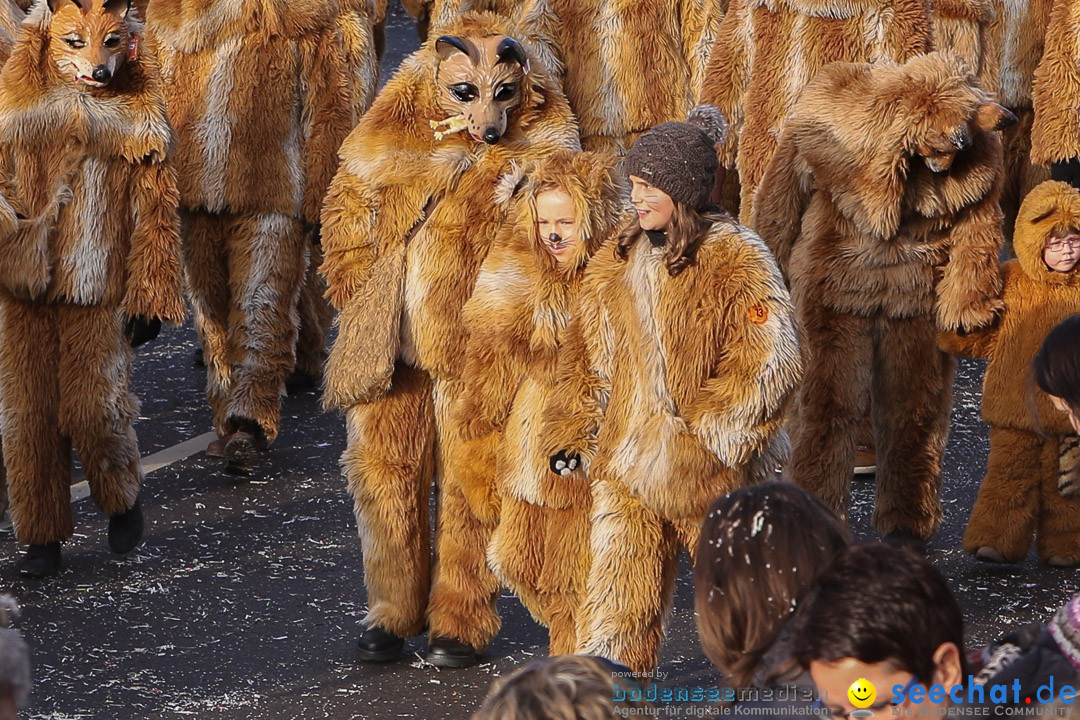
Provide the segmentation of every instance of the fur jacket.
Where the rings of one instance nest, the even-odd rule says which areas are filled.
[[[503,211],[496,210],[495,186],[514,164],[539,160],[557,150],[578,148],[577,130],[569,107],[557,85],[536,63],[521,86],[522,102],[509,114],[505,136],[494,146],[475,142],[464,132],[436,141],[429,123],[446,118],[438,104],[435,72],[439,61],[433,37],[405,61],[341,148],[341,166],[332,184],[323,210],[323,270],[332,304],[341,311],[338,336],[328,360],[325,400],[328,407],[343,408],[379,397],[387,389],[395,362],[399,358],[442,379],[458,376],[466,342],[460,313],[473,287],[479,267],[503,220]],[[449,29],[459,35],[517,34],[510,22],[490,14],[467,15]]]
[[[168,158],[171,137],[153,42],[143,42],[138,58],[125,63],[106,89],[86,94],[55,70],[49,54],[49,11],[47,3],[39,1],[23,25],[23,30],[0,74],[0,270],[0,289],[20,299],[120,307],[125,313],[180,322],[185,318],[175,175]],[[129,17],[131,30],[141,34],[141,24]]]
[[[1049,432],[1062,435],[1074,433],[1066,416],[1053,408],[1047,395],[1029,382],[1029,367],[1043,340],[1053,327],[1080,309],[1080,267],[1068,273],[1054,272],[1047,267],[1042,258],[1044,246],[1055,228],[1080,228],[1080,192],[1065,183],[1049,181],[1036,187],[1023,201],[1012,240],[1017,257],[1004,263],[1001,269],[1004,280],[1002,298],[1004,307],[998,323],[963,336],[954,333],[942,334],[942,347],[951,353],[989,359],[983,383],[982,414],[987,424],[1034,432]],[[1034,405],[1029,393],[1034,393]]]
[[[615,233],[625,213],[625,187],[615,177],[612,156],[562,151],[530,173],[523,189],[515,195],[506,225],[482,265],[473,294],[462,312],[469,338],[462,378],[469,391],[460,395],[454,408],[465,441],[499,432],[503,433],[496,456],[496,483],[503,492],[533,504],[566,507],[588,492],[587,487],[575,486],[571,479],[556,476],[549,471],[547,457],[543,454],[542,415],[555,388],[555,372],[562,342],[588,261],[598,247]],[[579,242],[575,255],[559,265],[537,237],[535,198],[548,182],[562,189],[571,197],[579,223]]]
[[[1080,157],[1080,4],[1069,0],[1053,0],[1053,7],[1046,27],[1045,50],[1035,74],[1033,97],[1035,116],[1032,132],[1032,161],[1048,165]]]
[[[992,18],[987,25],[983,41],[983,59],[980,71],[980,80],[983,87],[996,94],[1002,104],[1011,109],[1023,109],[1032,107],[1032,87],[1035,71],[1043,54],[1045,35],[1050,22],[1051,0],[993,0],[992,5]]]
[[[362,104],[353,98],[373,91],[356,80],[372,81],[372,74],[357,71],[357,37],[343,37],[342,10],[337,0],[153,0],[147,23],[160,41],[167,103],[178,140],[176,160],[182,206],[214,212],[277,213],[318,223],[321,202],[337,165],[336,151],[356,121],[355,110]],[[351,3],[345,3],[346,12],[356,12]]]
[[[935,11],[928,14],[926,0],[732,0],[720,26],[704,83],[701,101],[717,105],[730,122],[731,131],[720,153],[721,164],[729,170],[736,170],[740,187],[739,214],[743,222],[749,222],[753,212],[753,196],[776,147],[779,129],[788,112],[794,108],[803,88],[821,68],[833,62],[903,62],[930,49],[934,41],[966,47],[972,68],[977,67],[980,54],[978,19],[985,15],[984,0],[953,0],[934,3]]]
[[[836,64],[822,71],[808,87],[780,133],[779,147],[758,190],[754,222],[796,292],[817,293],[816,301],[841,312],[867,316],[905,317],[932,313],[941,329],[976,328],[991,323],[1000,307],[998,257],[1002,242],[1000,199],[1002,181],[1000,134],[976,127],[978,116],[995,126],[1009,113],[989,100],[957,57],[932,52],[899,65]],[[927,163],[928,147],[954,147],[967,142],[968,149],[954,153],[950,172],[934,173]]]
[[[545,413],[545,459],[561,450],[582,455],[590,470],[618,480],[650,510],[670,519],[701,518],[711,499],[750,480],[757,462],[782,434],[785,409],[801,378],[802,362],[792,302],[771,254],[754,232],[724,217],[713,224],[689,268],[671,277],[664,260],[665,247],[654,247],[642,234],[629,250],[627,260],[618,258],[613,240],[601,247],[588,267],[579,305],[567,334],[559,369],[558,391]]]

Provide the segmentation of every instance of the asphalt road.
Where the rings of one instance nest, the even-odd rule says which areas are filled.
[[[360,664],[353,649],[365,610],[360,551],[349,499],[337,465],[345,438],[341,416],[322,412],[314,395],[287,399],[281,436],[263,470],[244,483],[222,473],[201,452],[150,474],[143,490],[148,522],[146,543],[126,559],[117,559],[106,549],[106,520],[87,500],[77,503],[77,536],[65,546],[65,571],[46,581],[22,581],[13,570],[21,549],[11,540],[0,540],[0,586],[17,596],[25,611],[20,626],[32,648],[34,688],[30,717],[51,720],[179,718],[424,718],[433,720],[467,718],[494,679],[546,651],[546,636],[512,596],[500,598],[503,629],[477,668],[442,671],[422,662],[418,654],[388,666]],[[985,467],[986,427],[977,419],[982,366],[964,362],[959,373],[945,484],[946,525],[931,545],[932,559],[947,574],[965,609],[970,643],[985,643],[1015,624],[1044,618],[1078,589],[1074,571],[1041,568],[1031,559],[1015,567],[995,567],[974,562],[959,549],[963,527]],[[143,404],[137,430],[144,457],[211,430],[210,415],[203,398],[204,374],[192,364],[194,334],[189,327],[170,330],[137,353],[134,384]],[[721,682],[705,659],[694,634],[688,565],[684,563],[661,669],[669,686],[710,686]],[[397,8],[390,25],[384,75],[417,44],[411,24]],[[853,521],[859,535],[869,539],[873,484],[855,481]],[[413,639],[406,648],[419,654],[423,639]]]

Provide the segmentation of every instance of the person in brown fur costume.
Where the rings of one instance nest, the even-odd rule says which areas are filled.
[[[356,86],[355,57],[349,53],[342,24],[343,7],[335,0],[210,0],[156,0],[150,5],[148,24],[161,43],[169,115],[178,136],[176,159],[180,185],[188,286],[207,367],[207,393],[218,438],[208,449],[208,455],[225,458],[227,470],[245,472],[278,435],[282,386],[294,366],[298,330],[297,301],[307,266],[311,234],[317,226],[322,198],[337,166],[336,151],[356,120],[353,94],[370,91]]]
[[[1063,496],[1058,489],[1059,456],[1066,439],[1076,436],[1067,416],[1054,408],[1048,395],[1039,391],[1030,399],[1029,367],[1048,331],[1080,308],[1080,215],[1080,192],[1063,182],[1048,182],[1038,185],[1023,201],[1013,237],[1017,257],[1002,265],[1004,307],[999,322],[966,335],[951,333],[941,336],[942,346],[951,353],[989,359],[983,385],[982,416],[990,426],[990,452],[987,469],[964,536],[964,549],[983,561],[1015,563],[1026,557],[1033,533],[1037,536],[1038,556],[1043,562],[1060,567],[1080,564],[1080,498]]]
[[[666,612],[671,605],[679,548],[695,554],[703,516],[711,499],[758,479],[760,461],[775,450],[787,404],[801,376],[801,361],[793,308],[774,260],[758,236],[709,205],[717,164],[715,145],[722,136],[723,119],[714,108],[696,108],[685,123],[663,123],[640,137],[625,159],[636,215],[589,261],[578,310],[568,330],[560,363],[558,388],[545,414],[544,432],[553,473],[574,477],[578,461],[584,461],[592,491],[590,562],[584,600],[578,616],[578,651],[605,656],[643,673],[656,667]]]
[[[98,0],[77,4],[69,0],[37,3],[0,75],[0,238],[0,335],[0,392],[3,396],[2,427],[12,513],[17,538],[30,546],[19,567],[23,575],[46,576],[60,569],[60,544],[73,534],[70,496],[72,447],[79,453],[94,502],[109,516],[109,542],[113,552],[127,553],[140,542],[144,525],[138,494],[142,477],[134,429],[137,401],[129,389],[131,353],[124,331],[129,315],[178,322],[184,320],[175,174],[166,160],[171,138],[153,43],[145,39],[140,22],[125,0]]]
[[[470,665],[500,627],[493,602],[499,586],[484,557],[493,524],[465,493],[454,449],[460,433],[449,412],[457,396],[467,389],[460,379],[466,338],[460,318],[480,266],[504,219],[494,197],[497,180],[518,163],[539,161],[559,149],[578,148],[574,119],[561,91],[516,37],[513,23],[492,14],[467,14],[403,62],[341,149],[342,163],[324,206],[323,265],[332,304],[339,312],[339,332],[327,363],[324,405],[345,410],[349,444],[341,460],[354,500],[363,553],[369,610],[359,645],[362,659],[384,661],[398,657],[405,637],[418,634],[427,622],[432,662],[447,666]],[[428,505],[433,474],[440,484],[434,575],[429,568]]]
[[[872,394],[874,434],[878,453],[876,527],[889,540],[917,545],[930,539],[940,523],[941,461],[948,430],[953,362],[935,346],[936,329],[972,331],[992,323],[1001,307],[998,256],[1001,245],[1001,141],[997,131],[1016,119],[977,85],[968,65],[952,54],[934,53],[914,58],[903,65],[840,63],[825,69],[809,85],[783,127],[777,149],[757,192],[754,223],[788,278],[808,342],[810,359],[793,421],[792,455],[786,476],[820,496],[830,506],[846,517],[857,429]]]
[[[1052,179],[1067,182],[1080,189],[1080,135],[1077,131],[1080,112],[1080,4],[1067,0],[1052,0],[1053,4],[1046,27],[1045,49],[1035,73],[1033,92],[1034,118],[1032,129],[1031,150],[1032,161],[1050,166]]]
[[[577,645],[573,614],[580,602],[585,576],[590,495],[584,479],[553,476],[539,448],[544,444],[541,418],[555,384],[555,372],[560,346],[589,259],[602,242],[613,235],[626,211],[623,183],[615,178],[613,156],[563,150],[523,174],[512,173],[504,183],[523,186],[515,194],[506,223],[480,269],[474,291],[462,314],[469,335],[462,381],[470,391],[458,397],[453,410],[462,435],[460,467],[478,467],[477,473],[462,476],[466,492],[478,497],[471,506],[487,508],[487,520],[498,522],[487,553],[496,576],[519,597],[532,616],[550,629],[551,655],[572,653]],[[495,466],[494,484],[490,486],[490,464]]]

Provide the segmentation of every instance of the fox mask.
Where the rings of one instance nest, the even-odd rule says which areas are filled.
[[[975,134],[992,132],[1006,128],[1018,122],[1016,116],[1006,108],[992,101],[986,101],[978,106],[971,117],[952,116],[948,113],[940,113],[931,118],[931,125],[922,133],[922,137],[916,145],[914,152],[924,160],[927,167],[934,173],[944,173],[949,171],[957,154],[970,148]]]
[[[508,114],[521,104],[525,79],[529,72],[529,60],[521,44],[511,37],[496,35],[477,38],[443,35],[436,40],[435,47],[439,60],[436,76],[438,87],[438,105],[451,117],[441,123],[433,123],[433,127],[445,126],[446,131],[436,133],[436,137],[466,129],[474,140],[492,144],[498,143],[506,131]]]
[[[137,54],[138,36],[131,32],[128,20],[131,0],[48,0],[48,6],[52,14],[49,25],[49,56],[62,76],[72,78],[77,86],[88,88],[102,88],[109,84],[128,60]]]

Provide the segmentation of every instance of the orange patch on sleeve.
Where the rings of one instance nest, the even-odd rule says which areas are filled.
[[[768,318],[769,312],[767,307],[759,304],[749,308],[748,315],[751,322],[755,324],[764,324]]]

